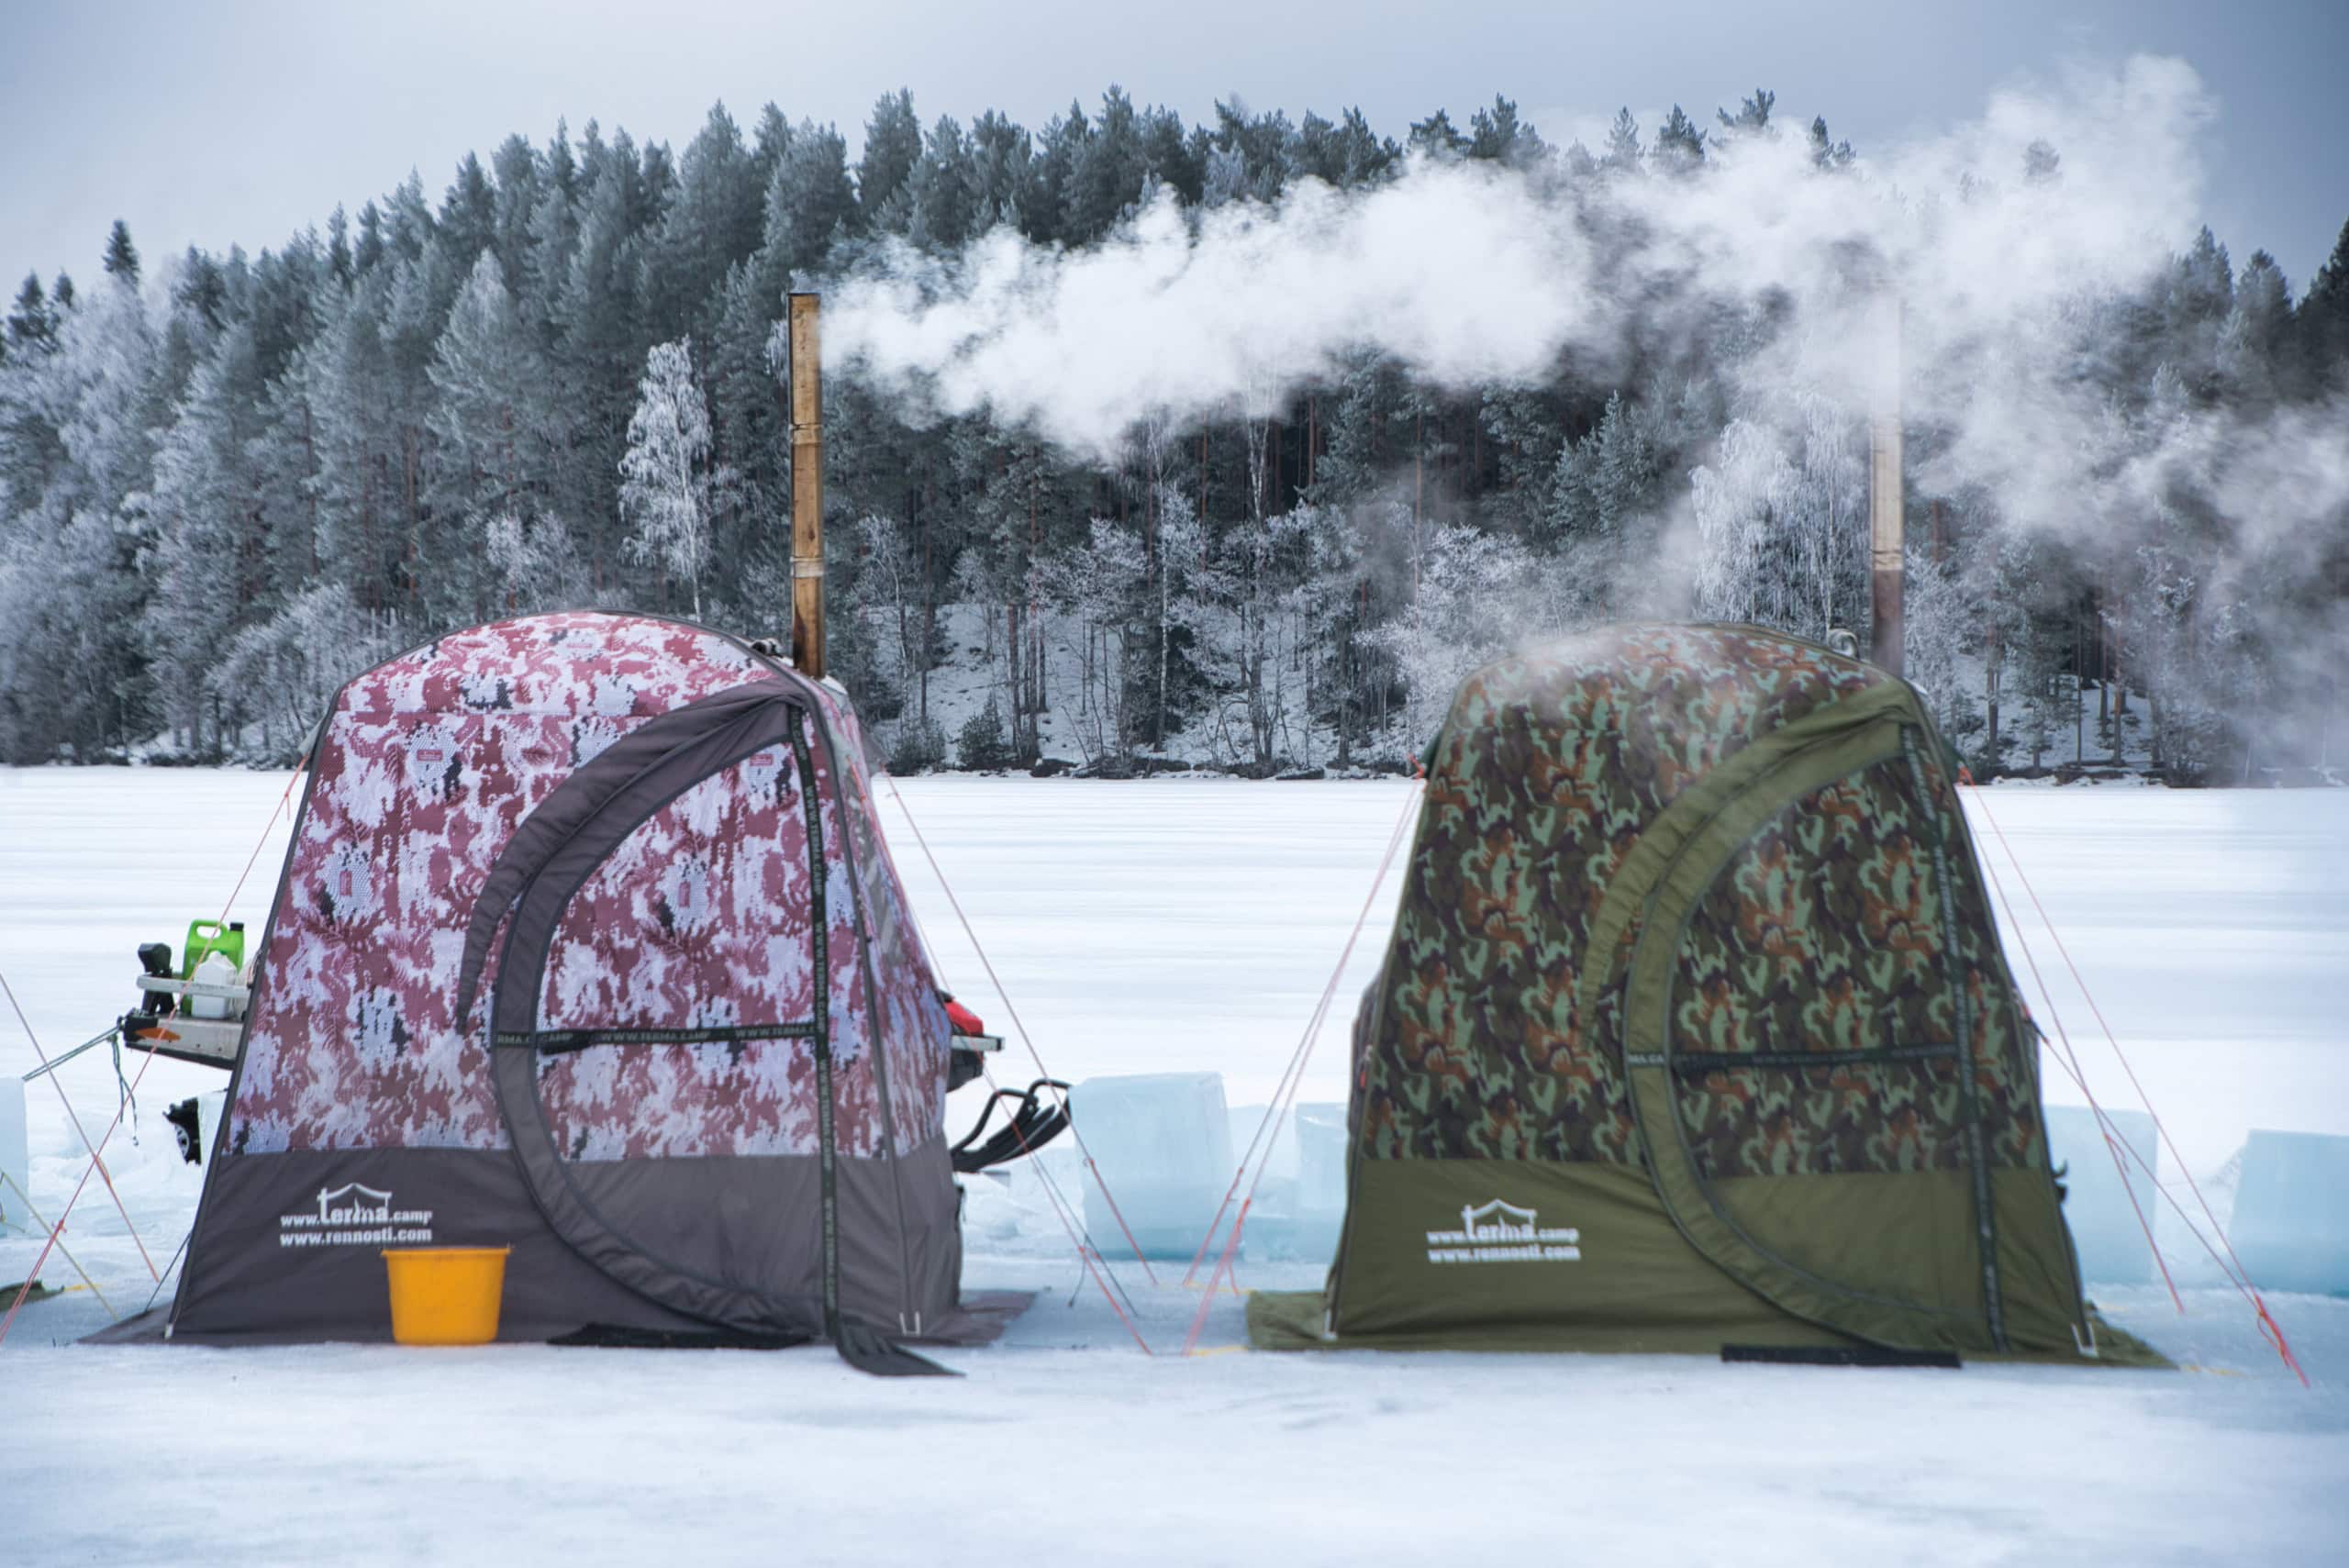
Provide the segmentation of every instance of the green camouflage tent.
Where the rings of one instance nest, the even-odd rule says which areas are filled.
[[[1807,641],[1752,627],[1641,625],[1608,630],[1491,664],[1464,682],[1429,756],[1427,793],[1388,953],[1355,1024],[1346,1222],[1324,1292],[1252,1296],[1251,1333],[1260,1347],[1343,1345],[1686,1351],[1815,1346],[2071,1358],[2094,1343],[2108,1359],[2143,1351],[2092,1318],[2083,1300],[2040,1115],[2036,1040],[2002,954],[1945,750],[1911,686]]]

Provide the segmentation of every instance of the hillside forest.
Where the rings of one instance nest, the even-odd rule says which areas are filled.
[[[536,609],[600,605],[668,614],[759,637],[787,629],[790,457],[780,375],[783,299],[1005,234],[1056,256],[1122,243],[1140,213],[1276,206],[1302,186],[1371,191],[1424,166],[1489,161],[1533,181],[1600,249],[1627,242],[1590,192],[1685,181],[1764,140],[1804,151],[1811,180],[1848,180],[1862,156],[1820,121],[1784,124],[1766,90],[1704,118],[1618,119],[1604,146],[1551,145],[1507,101],[1399,128],[1225,105],[1205,124],[1109,93],[1031,130],[998,114],[924,122],[907,93],[882,96],[858,140],[769,106],[746,125],[719,106],[681,149],[586,125],[467,156],[437,191],[418,177],[265,249],[149,256],[118,223],[81,275],[26,276],[0,329],[0,761],[287,761],[343,678],[438,631]],[[1563,350],[1541,376],[1431,381],[1372,339],[1261,403],[1141,422],[1110,450],[1068,443],[1011,411],[941,408],[844,362],[826,381],[830,659],[896,768],[1015,766],[1052,755],[1108,773],[1191,762],[1250,773],[1397,765],[1425,743],[1459,677],[1512,643],[1617,617],[1696,615],[1867,637],[1867,420],[1849,402],[1749,373],[1783,350],[1785,324],[1765,297],[1643,314],[1605,356]],[[2245,784],[2325,776],[2339,762],[2349,606],[2349,505],[2277,538],[2249,491],[2192,474],[2061,530],[2016,520],[1998,485],[1950,477],[1960,435],[1922,414],[1909,426],[1907,668],[1977,774],[2109,763],[2183,782]],[[2160,445],[2180,428],[2339,432],[2349,398],[2349,227],[2325,267],[2296,288],[2264,250],[2238,259],[2206,228],[2121,290],[2088,289],[2065,305],[2066,374],[2103,423],[2091,463]],[[2008,182],[2062,179],[2062,147],[2038,146]]]

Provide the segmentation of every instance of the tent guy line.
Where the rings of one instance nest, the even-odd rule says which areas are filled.
[[[1040,1162],[1034,1166],[1049,1203],[1077,1251],[1078,1257],[1144,1355],[1154,1354],[1133,1316],[1130,1316],[1130,1297],[1121,1306],[1119,1297],[1126,1289],[1101,1255],[1087,1229],[1046,1165]],[[880,774],[951,906],[960,925],[1038,1069],[1049,1082],[1052,1076],[1028,1033],[939,862],[892,776],[885,770]],[[1115,1215],[1119,1210],[1103,1177],[1088,1158],[1087,1166]],[[981,1068],[991,1091],[1000,1095],[1002,1088],[984,1063]],[[1057,1090],[1064,1114],[1068,1108],[1066,1092]],[[1129,1229],[1127,1238],[1130,1245],[1134,1240]],[[1141,1249],[1135,1245],[1135,1256],[1141,1259]]]
[[[113,1320],[120,1318],[93,1277],[61,1241],[62,1221],[53,1228],[33,1205],[31,1199],[6,1172],[0,1172],[0,1186],[13,1192],[36,1227],[49,1233],[56,1241],[57,1250]],[[20,1286],[19,1298],[23,1297],[38,1281],[37,1268]],[[5,1340],[5,1329],[0,1329],[0,1340]]]
[[[91,1151],[90,1161],[64,1205],[41,1250],[4,1318],[0,1316],[0,1343],[5,1343],[10,1329],[52,1250],[60,1246],[62,1232],[70,1216],[87,1186],[93,1170],[104,1173],[103,1152],[116,1129],[121,1126],[128,1105],[128,1098],[108,1126],[106,1133]],[[150,1052],[140,1065],[131,1085],[133,1094],[156,1058]],[[134,1227],[129,1230],[143,1257],[148,1256]],[[159,1284],[161,1277],[150,1259],[147,1264]],[[110,1178],[106,1183],[109,1192],[114,1191]],[[125,1225],[129,1226],[128,1212],[124,1213]],[[117,1207],[122,1207],[117,1194]]]
[[[1113,1311],[1145,1356],[1155,1354],[1137,1322],[1139,1312],[1124,1282],[1119,1280],[1091,1238],[1074,1204],[1070,1201],[1049,1168],[1040,1162],[1033,1167],[1052,1209],[1067,1234],[1082,1265],[1099,1288]],[[991,1092],[999,1095],[1004,1093],[989,1068],[981,1069]],[[1019,1139],[1022,1153],[1033,1153],[1023,1134]]]
[[[275,807],[265,823],[253,850],[223,905],[219,918],[225,922],[268,840],[269,835],[293,798],[295,786],[300,783],[307,764],[308,752],[305,752],[304,761],[294,769]]]
[[[2176,1310],[2182,1316],[2186,1310],[2167,1259],[2159,1246],[2153,1225],[2129,1180],[2123,1154],[2143,1163],[2135,1150],[2117,1135],[2115,1125],[2092,1088],[2030,943],[2024,935],[1994,860],[1985,857],[1982,864],[1990,885],[2007,917],[2034,984],[2054,1029],[2056,1048],[2048,1052],[2085,1096],[2103,1144],[2121,1179],[2122,1191],[2136,1217]],[[2145,1172],[2158,1188],[2158,1181],[2149,1165]],[[2046,1044],[2045,1031],[2041,1031],[2042,1044]],[[2225,1261],[2218,1260],[2223,1272]]]
[[[979,961],[1037,1070],[1047,1080],[1053,1079],[1050,1069],[1043,1062],[1010,996],[995,969],[935,856],[889,774],[882,773],[931,867]],[[1150,1284],[1160,1283],[1072,1118],[1068,1128],[1087,1170],[1110,1209]],[[1057,1091],[1065,1109],[1066,1095]]]
[[[169,1262],[158,1272],[137,1228],[133,1225],[100,1155],[105,1143],[92,1146],[64,1088],[61,1076],[52,1070],[55,1065],[43,1051],[4,973],[0,973],[0,993],[6,993],[11,1007],[42,1064],[38,1074],[50,1077],[89,1155],[90,1162],[52,1229],[33,1216],[49,1232],[49,1240],[4,1319],[0,1318],[0,1342],[5,1342],[9,1327],[39,1275],[40,1265],[48,1256],[49,1245],[55,1245],[92,1290],[111,1318],[120,1320],[98,1288],[61,1243],[61,1231],[86,1185],[91,1170],[95,1170],[101,1176],[153,1280],[154,1287],[146,1305],[150,1309],[173,1269],[184,1255],[194,1229],[192,1220]],[[225,922],[252,868],[304,773],[297,766],[257,840],[253,850],[223,906],[220,918]],[[127,1088],[122,1106],[118,1106],[116,1124],[120,1122],[124,1109],[134,1106],[136,1090],[155,1058],[150,1052]],[[30,1198],[20,1195],[30,1214]],[[110,1141],[113,1128],[109,1127],[106,1140]]]
[[[1187,1287],[1209,1249],[1260,1146],[1264,1144],[1264,1164],[1268,1166],[1277,1133],[1267,1142],[1267,1133],[1274,1129],[1302,1083],[1302,1075],[1352,952],[1424,789],[1422,779],[1407,791],[1379,869],[1328,984],[1273,1093],[1272,1100],[1234,1171],[1233,1176],[1181,1282]],[[1257,1180],[1261,1182],[1264,1166],[1260,1164]]]
[[[2105,1018],[2054,923],[1994,816],[1986,806],[1983,814],[2006,851],[2007,857],[2053,942],[2143,1108],[2153,1119],[2157,1134],[2183,1175],[2197,1202],[2228,1250],[2238,1273],[2243,1273],[2240,1260],[2234,1258],[2232,1247],[2184,1158],[2154,1108],[2110,1023]]]
[[[2284,1331],[2236,1254],[2231,1240],[2208,1203],[2089,990],[2077,966],[2073,963],[2049,913],[2033,890],[2020,860],[1976,785],[1973,796],[2070,973],[2161,1139],[2181,1172],[2218,1240],[2216,1247],[2143,1156],[2118,1131],[2087,1084],[2087,1075],[1993,862],[1985,856],[1982,862],[2054,1026],[2063,1050],[2053,1054],[2087,1100],[2121,1180],[2121,1186],[2139,1219],[2176,1310],[2182,1317],[2186,1308],[2121,1161],[2122,1151],[2143,1169],[2149,1181],[2251,1307],[2263,1337],[2306,1389],[2312,1386]]]
[[[52,1065],[51,1060],[40,1044],[29,1020],[4,973],[0,973],[0,995],[5,995],[12,1011],[39,1061],[44,1073],[49,1078],[76,1132],[103,1181],[151,1277],[159,1280],[161,1276],[113,1182],[111,1173],[98,1158],[104,1143],[93,1144],[59,1074],[49,1070]],[[128,1094],[134,1095],[139,1079],[143,1079],[143,1065],[138,1078],[133,1080]],[[121,1111],[118,1107],[117,1124],[121,1120]],[[61,1213],[59,1223],[61,1229],[64,1217]]]
[[[1268,1109],[1264,1126],[1275,1125],[1293,1102],[1346,968],[1412,819],[1412,809],[1425,791],[1421,782],[1407,792],[1404,806],[1365,897],[1295,1055],[1292,1070]],[[1216,1297],[1218,1279],[1231,1283],[1237,1294],[1234,1263],[1245,1222],[1270,1162],[1272,1148],[1268,1140],[1232,1221],[1228,1238],[1186,1335],[1184,1347],[1186,1355],[1197,1354],[1198,1343]],[[1213,1225],[1202,1248],[1214,1240]],[[1220,1224],[1220,1208],[1214,1224]]]

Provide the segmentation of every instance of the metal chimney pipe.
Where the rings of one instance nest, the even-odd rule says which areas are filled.
[[[1880,358],[1870,413],[1870,484],[1869,492],[1871,612],[1870,661],[1897,677],[1903,673],[1904,621],[1904,543],[1900,306],[1898,295],[1886,288],[1875,302]]]
[[[825,675],[824,565],[822,533],[823,452],[818,324],[819,295],[812,293],[793,293],[787,296],[789,417],[792,465],[792,657],[796,667],[809,677],[819,679]]]

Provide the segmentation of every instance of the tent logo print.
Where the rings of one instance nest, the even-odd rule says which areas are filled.
[[[319,1224],[388,1218],[392,1194],[387,1190],[379,1190],[352,1183],[331,1190],[322,1188],[317,1195]],[[339,1211],[332,1207],[336,1201],[355,1195],[357,1200]]]
[[[1442,1264],[1507,1262],[1570,1262],[1581,1259],[1578,1228],[1542,1228],[1536,1210],[1496,1198],[1479,1206],[1463,1206],[1459,1229],[1426,1231],[1428,1262]]]
[[[314,1208],[280,1216],[280,1245],[286,1248],[430,1242],[433,1211],[395,1209],[392,1192],[354,1182],[334,1188],[320,1187]]]

